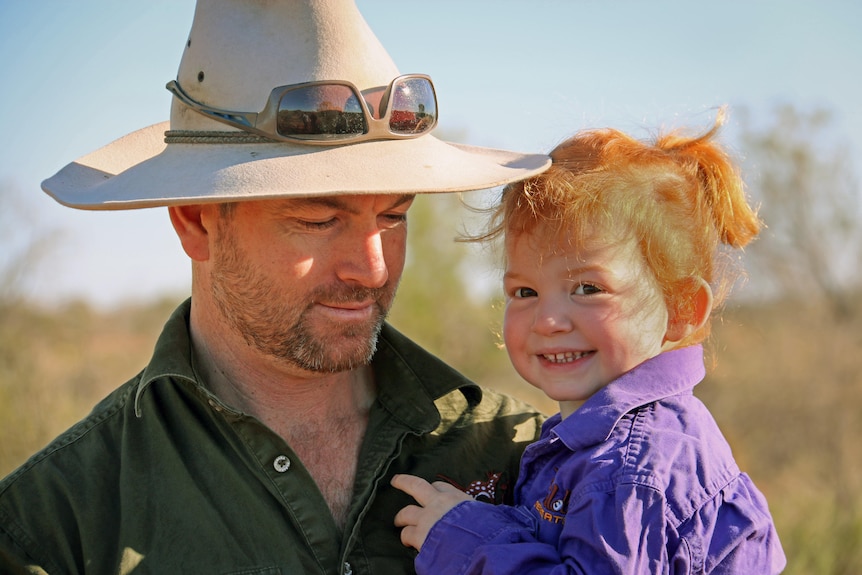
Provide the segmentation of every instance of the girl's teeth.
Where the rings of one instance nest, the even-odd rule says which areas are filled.
[[[563,352],[565,353],[549,354],[543,354],[543,357],[547,360],[554,363],[568,363],[573,362],[588,354],[585,352]]]

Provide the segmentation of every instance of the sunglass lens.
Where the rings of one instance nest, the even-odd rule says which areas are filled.
[[[393,133],[400,134],[420,133],[432,128],[437,120],[436,98],[432,84],[425,78],[408,78],[397,81],[392,87],[392,92],[388,103],[391,108],[390,121],[390,129]]]
[[[333,84],[298,87],[284,94],[279,103],[277,118],[277,130],[280,135],[301,139],[330,139],[334,140],[348,139],[358,134],[363,134],[367,132],[366,120],[356,94],[349,86]]]

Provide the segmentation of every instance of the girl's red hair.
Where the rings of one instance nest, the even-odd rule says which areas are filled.
[[[733,266],[726,265],[727,248],[742,248],[758,234],[761,223],[747,200],[739,171],[726,152],[714,139],[724,119],[723,109],[712,128],[702,136],[688,137],[677,131],[658,136],[653,142],[639,141],[617,130],[605,129],[584,131],[563,142],[551,152],[552,165],[546,172],[527,180],[508,185],[496,210],[489,231],[478,240],[505,236],[508,241],[525,233],[540,233],[549,245],[577,245],[594,237],[598,229],[604,238],[633,236],[664,295],[669,312],[683,318],[691,312],[699,277],[709,283],[713,291],[713,310],[724,302],[736,278]],[[702,341],[708,336],[710,326],[708,322],[678,345],[688,345]]]

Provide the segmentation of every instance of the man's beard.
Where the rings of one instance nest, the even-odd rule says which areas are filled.
[[[263,353],[310,372],[331,373],[345,371],[368,364],[376,350],[379,334],[394,297],[394,287],[387,285],[380,288],[353,288],[344,284],[319,286],[310,293],[302,294],[303,301],[285,301],[285,293],[277,288],[267,276],[258,269],[245,264],[245,259],[228,232],[219,250],[221,256],[214,264],[212,272],[213,298],[220,312],[231,328],[241,335],[248,344]],[[343,323],[320,322],[316,331],[311,318],[316,302],[330,304],[342,304],[373,301],[374,313],[367,321]]]

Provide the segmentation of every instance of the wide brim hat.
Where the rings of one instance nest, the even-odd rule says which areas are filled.
[[[241,131],[208,118],[174,98],[169,121],[141,129],[69,164],[41,184],[44,190],[63,205],[90,210],[123,209],[215,202],[343,194],[418,193],[453,192],[486,189],[529,177],[545,170],[551,162],[545,154],[527,154],[444,142],[429,134],[410,139],[365,141],[353,144],[326,146],[281,142],[236,143],[232,137],[218,143],[198,143],[193,134]],[[387,85],[400,73],[351,0],[198,0],[189,37],[177,73],[177,82],[191,98],[207,106],[227,110],[254,112],[261,110],[274,87],[304,82],[347,80],[363,91]],[[165,132],[191,134],[192,138],[166,143]]]

